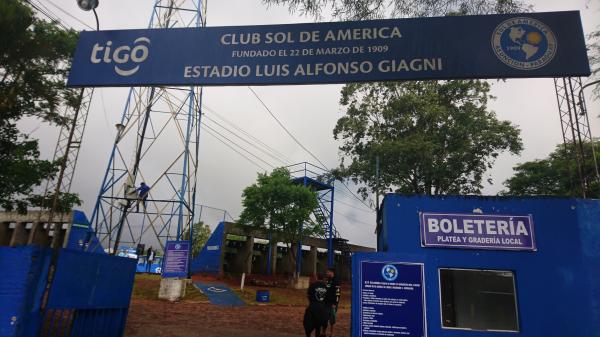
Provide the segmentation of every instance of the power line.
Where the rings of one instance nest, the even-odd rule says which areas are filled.
[[[232,146],[217,136],[211,131],[203,125],[201,127],[208,133],[214,137],[216,139],[222,143],[241,156],[259,168],[264,171],[268,171],[266,169],[242,153],[240,152]]]
[[[264,171],[268,171],[266,169],[259,164],[252,160],[229,144],[227,143],[216,135],[214,133],[203,126],[201,126],[204,131],[205,131],[212,136],[217,140],[222,143],[229,148],[256,166],[260,169]]]
[[[335,201],[338,203],[340,203],[352,208],[356,209],[356,210],[371,214],[375,211],[371,209],[368,210],[361,208],[356,207],[356,206],[349,203],[348,203],[336,198]]]
[[[254,95],[269,114],[280,126],[296,143],[319,163],[326,171],[330,171],[324,163],[298,140],[283,124],[274,114],[266,104],[251,87],[248,86],[248,88]],[[345,182],[340,181],[343,186],[359,201],[363,204],[370,209],[374,209],[370,205],[366,204],[363,200],[352,192]]]
[[[237,143],[231,140],[231,139],[224,135],[219,132],[208,125],[202,121],[202,125],[209,129],[232,144],[236,146],[253,157],[270,167],[275,169],[275,166],[264,160]]]
[[[232,131],[218,122],[211,118],[207,115],[204,116],[204,117],[220,127],[231,134],[257,150],[270,157],[286,165],[287,163],[281,159],[265,150],[259,147],[255,144],[242,137],[236,133]]]
[[[288,158],[280,158],[283,156],[271,147],[252,135],[220,115],[214,110],[205,105],[203,105],[205,109],[215,114],[219,118],[247,136],[257,142],[258,142],[274,153],[278,160],[285,164],[291,162]],[[306,151],[322,165],[326,168],[326,166],[296,138],[293,135],[273,113],[263,100],[258,95],[250,86],[249,89],[269,113],[294,141]],[[372,207],[364,202],[363,200],[351,191],[345,182],[341,181],[342,184],[347,191],[359,202],[371,211],[374,211]],[[243,139],[238,135],[225,127],[208,116],[205,116],[216,124],[220,126],[245,142],[258,149],[258,147]],[[265,151],[259,150],[273,158],[273,155],[265,153]],[[356,209],[366,211],[355,207]]]
[[[373,209],[372,206],[369,205],[365,203],[363,199],[362,199],[350,190],[350,189],[345,182],[341,181],[340,181],[345,188],[349,191],[354,198],[370,209],[374,210]],[[371,203],[373,202],[370,199]]]
[[[265,109],[270,115],[280,126],[298,145],[315,159],[323,168],[327,168],[327,166],[320,161],[318,157],[317,157],[296,138],[283,124],[274,114],[264,102],[258,95],[251,87],[247,87],[254,95],[259,101]]]
[[[206,131],[240,155],[258,167],[264,170],[264,168],[254,161],[238,151],[230,145],[226,143],[210,132],[211,131],[217,133],[231,143],[268,165],[265,161],[256,155],[253,154],[240,145],[234,142],[230,139],[224,136],[208,126],[203,122],[205,132]],[[222,120],[255,141],[261,142],[264,146],[272,150],[273,149],[233,123],[220,116],[217,112],[205,106],[204,107],[213,113]],[[336,197],[336,201],[359,211],[372,214],[373,209],[369,207],[360,200],[361,204],[368,208],[369,211],[357,207],[349,203],[340,200]],[[205,117],[225,130],[258,149],[258,147],[239,136],[228,128],[209,117],[205,115]],[[353,218],[351,218],[343,213],[336,211],[333,212],[351,221],[350,224],[356,226],[355,222],[364,225],[371,226],[372,224]],[[348,187],[344,184],[352,196],[356,197]],[[226,214],[234,221],[236,221],[227,212]],[[344,196],[348,194],[348,192],[343,192]],[[260,151],[266,154],[265,151]],[[210,128],[210,130],[206,129]],[[268,154],[272,157],[272,155]]]
[[[95,30],[96,29],[92,27],[81,20],[55,4],[50,0],[47,0],[50,4],[62,12],[80,23],[85,26],[91,29],[91,30]]]
[[[256,149],[269,156],[286,164],[284,160],[262,149],[246,139],[240,136],[228,128],[207,115],[205,115],[205,118],[216,124],[225,130]],[[206,106],[203,106],[208,110],[214,114],[222,120],[255,141],[261,141],[241,128],[236,125],[232,122],[230,122],[221,116],[214,110]],[[336,198],[336,201],[347,206],[366,213],[372,213],[374,210],[370,208],[368,210],[356,207],[356,206]],[[242,147],[238,144],[233,144],[239,147]],[[265,146],[270,148],[269,146],[263,143]],[[367,206],[361,203],[364,207],[368,207]],[[343,193],[346,195],[349,193],[345,192]]]
[[[341,189],[335,190],[339,193],[351,198],[350,200],[357,202],[358,202],[363,206],[367,208],[372,212],[377,211],[374,209],[366,203],[365,204],[364,200],[359,197],[349,189],[349,187],[342,181],[339,182],[347,189],[345,190]]]
[[[55,23],[62,27],[63,29],[67,30],[71,29],[61,22],[58,18],[59,17],[54,17],[50,14],[29,0],[24,0],[39,13],[40,13],[45,16],[49,19],[51,20],[51,22]]]
[[[334,209],[334,213],[339,215],[345,218],[354,222],[369,226],[371,226],[374,224],[369,223],[359,220],[358,220],[354,218],[350,218],[349,216],[335,210]]]
[[[214,110],[203,104],[203,107],[207,110],[213,113],[215,116],[235,129],[241,132],[262,146],[277,157],[281,159],[288,164],[292,162],[292,160],[283,154],[254,136],[240,127],[234,123],[225,118]]]

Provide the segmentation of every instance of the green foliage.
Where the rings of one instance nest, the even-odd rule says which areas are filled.
[[[566,148],[563,144],[555,146],[556,148],[547,158],[527,162],[520,164],[513,168],[515,174],[504,182],[507,189],[499,194],[506,195],[546,195],[580,197],[583,195],[579,177],[577,165],[572,151],[572,147]],[[586,188],[586,196],[590,198],[600,198],[600,183],[597,179],[592,157],[591,156],[587,158],[585,166],[583,168],[583,175],[588,178],[589,183]],[[595,150],[596,162],[600,162],[600,142],[594,142]],[[585,143],[583,149],[585,154],[592,154],[592,143]]]
[[[52,177],[59,168],[59,163],[39,159],[38,142],[19,132],[16,126],[17,121],[24,117],[34,117],[47,122],[61,125],[68,122],[59,114],[59,107],[65,104],[73,106],[78,104],[73,91],[65,88],[65,79],[77,38],[76,32],[60,30],[55,24],[36,19],[31,9],[23,2],[15,0],[2,0],[0,4],[0,63],[0,163],[0,180],[4,182],[0,187],[0,207],[8,210],[17,209],[23,212],[33,199],[39,201],[41,197],[32,195],[33,188],[43,180]],[[71,196],[61,196],[61,202],[78,202]]]
[[[588,40],[589,60],[592,72],[590,79],[590,81],[595,81],[600,80],[600,29],[593,32],[588,35]],[[594,94],[594,98],[596,99],[600,98],[600,83],[595,85],[594,86],[593,92]]]
[[[357,0],[353,1],[343,0],[262,0],[266,5],[283,5],[288,7],[291,12],[299,12],[303,15],[313,16],[319,20],[322,16],[323,11],[330,12],[334,18],[350,20],[362,20],[389,17],[418,17],[452,15],[461,15],[505,13],[528,11],[529,7],[519,0],[430,0],[426,1],[404,0]]]
[[[366,184],[358,191],[366,198],[368,192],[394,190],[400,193],[433,194],[480,194],[484,172],[491,167],[495,159],[503,150],[518,154],[522,148],[518,128],[507,121],[499,121],[494,112],[487,110],[490,86],[487,82],[474,80],[455,80],[442,82],[432,81],[374,83],[364,84],[348,84],[342,90],[341,104],[347,107],[346,115],[339,119],[333,131],[335,138],[342,141],[340,148],[342,159],[340,167],[335,173],[337,177],[350,178],[356,183]],[[375,165],[376,157],[380,157],[380,179],[376,178]]]
[[[78,195],[73,193],[69,193],[59,192],[59,197],[58,195],[55,211],[60,212],[67,212],[71,210],[74,205],[81,205],[82,202]],[[54,194],[50,194],[46,196],[37,195],[33,195],[27,199],[31,206],[42,208],[51,208],[54,202]]]
[[[206,224],[203,223],[203,220],[193,224],[192,252],[191,250],[192,257],[196,257],[200,252],[205,244],[208,240],[211,234],[210,227]],[[189,240],[189,229],[186,229],[182,235],[183,240]]]
[[[239,224],[253,228],[265,230],[271,233],[279,240],[289,243],[297,242],[303,237],[319,234],[321,230],[320,226],[311,220],[310,216],[318,204],[316,194],[307,187],[292,183],[289,171],[281,168],[273,171],[270,175],[264,174],[258,174],[257,182],[245,188],[242,196],[244,209],[240,215]]]

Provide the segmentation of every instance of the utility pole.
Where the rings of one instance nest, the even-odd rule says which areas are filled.
[[[380,206],[379,198],[380,178],[380,158],[378,154],[376,157],[376,162],[375,166],[376,172],[376,187],[375,191],[376,203],[376,211],[378,214],[379,210],[379,204]]]

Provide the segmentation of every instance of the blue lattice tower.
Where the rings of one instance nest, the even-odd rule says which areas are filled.
[[[340,242],[346,242],[339,234],[334,225],[334,194],[335,190],[334,185],[334,180],[326,169],[317,166],[306,162],[303,162],[286,167],[290,172],[293,182],[297,184],[302,184],[317,193],[318,206],[313,212],[313,220],[322,225],[323,233],[322,237],[328,241],[328,267],[334,266],[334,258],[335,250]],[[299,241],[296,263],[296,272],[300,275],[301,269],[302,243]]]
[[[136,246],[140,242],[163,248],[166,240],[181,239],[183,232],[191,231],[194,218],[201,111],[202,87],[137,87],[130,89],[108,162],[91,220],[102,245],[116,250],[119,244]],[[157,0],[154,5],[149,24],[149,29],[160,28],[205,27],[206,12],[203,0]],[[142,181],[151,187],[146,203],[138,199],[136,189]]]

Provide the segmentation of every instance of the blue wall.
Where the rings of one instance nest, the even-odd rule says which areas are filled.
[[[374,258],[392,258],[399,261],[425,263],[425,282],[428,336],[496,336],[593,337],[600,336],[600,201],[559,198],[516,198],[461,196],[428,197],[390,194],[385,197],[383,207],[383,225],[378,235],[378,249],[392,254],[373,254]],[[515,276],[520,333],[486,332],[441,329],[438,267],[511,270]],[[420,242],[419,212],[473,213],[473,209],[479,209],[485,214],[532,214],[535,228],[537,251],[505,251],[438,248],[422,248]],[[354,321],[359,317],[353,311]]]
[[[41,320],[41,314],[39,310],[40,301],[46,284],[46,278],[52,250],[30,245],[15,247],[0,247],[0,337],[17,336],[32,336],[37,335],[37,328]]]
[[[198,255],[191,262],[191,268],[192,273],[221,273],[221,263],[222,247],[224,231],[224,224],[222,221],[215,229]]]
[[[84,212],[76,210],[74,209],[71,230],[66,248],[74,250],[86,250],[91,252],[104,254],[104,251],[96,236],[92,227]]]

